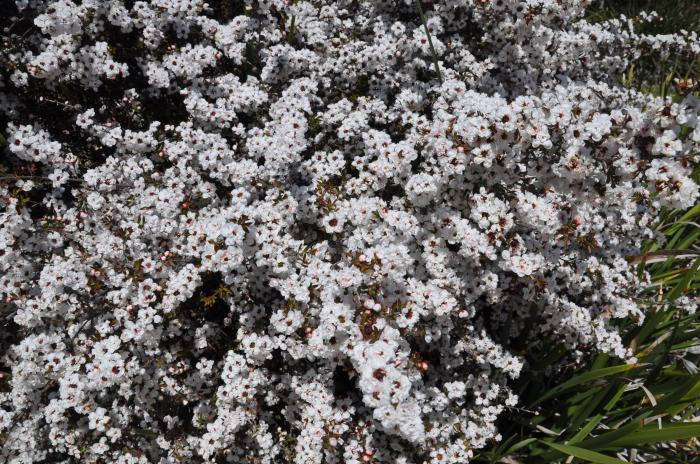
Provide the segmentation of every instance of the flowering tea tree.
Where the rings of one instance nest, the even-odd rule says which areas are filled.
[[[641,281],[626,257],[638,253],[643,240],[659,240],[652,227],[661,209],[693,206],[700,194],[690,175],[700,147],[699,102],[686,84],[677,103],[620,86],[619,77],[638,57],[699,56],[700,40],[689,32],[658,36],[635,33],[636,22],[653,20],[653,15],[592,24],[583,19],[587,0],[371,0],[210,0],[9,0],[1,7],[0,92],[0,297],[0,461],[11,463],[98,462],[121,463],[467,463],[477,450],[500,438],[494,422],[503,410],[519,403],[510,387],[524,368],[523,346],[564,346],[571,362],[597,351],[633,362],[615,327],[615,320],[643,320],[644,312],[635,300]]]

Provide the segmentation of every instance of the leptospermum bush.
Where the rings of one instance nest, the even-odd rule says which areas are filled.
[[[0,291],[2,298],[0,437],[2,462],[233,463],[466,463],[476,450],[499,438],[495,423],[500,412],[519,403],[509,386],[524,367],[519,346],[564,342],[573,361],[597,351],[635,362],[615,328],[616,318],[644,319],[644,309],[634,302],[641,280],[626,259],[654,235],[653,226],[660,209],[694,205],[700,192],[689,176],[700,146],[699,101],[689,95],[679,103],[640,94],[615,84],[631,60],[641,56],[698,56],[700,42],[694,33],[654,36],[635,34],[635,22],[623,18],[593,25],[583,20],[587,0],[292,1],[112,0],[21,0],[4,7],[0,105],[4,143],[0,187]]]

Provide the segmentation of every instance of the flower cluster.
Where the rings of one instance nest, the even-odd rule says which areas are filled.
[[[523,350],[549,343],[565,347],[572,362],[595,350],[625,359],[632,356],[615,328],[615,319],[645,317],[635,300],[641,279],[626,258],[655,236],[654,219],[662,209],[692,207],[700,194],[691,172],[700,152],[700,101],[687,90],[677,103],[619,86],[617,78],[637,56],[700,55],[700,40],[691,32],[658,37],[635,32],[636,21],[653,21],[653,14],[592,24],[583,19],[588,0],[438,0],[424,3],[421,15],[414,1],[298,0],[153,0],[18,0],[1,8],[0,91],[0,298],[0,461],[17,464],[34,462],[195,463],[466,463],[478,449],[500,439],[495,419],[519,400],[509,386],[527,366]]]

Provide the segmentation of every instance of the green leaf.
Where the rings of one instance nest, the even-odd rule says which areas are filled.
[[[625,392],[627,387],[627,385],[623,385],[619,387],[617,392],[603,408],[605,412],[610,412],[615,405],[620,399]]]
[[[693,438],[700,437],[700,423],[692,422],[685,422],[681,423],[665,424],[660,430],[656,424],[652,426],[644,428],[626,436],[616,440],[611,443],[612,446],[634,446],[644,444],[683,440]]]
[[[506,454],[511,454],[520,449],[538,440],[534,438],[527,438],[529,439],[522,440],[512,446],[507,450]]]
[[[573,430],[578,429],[581,424],[589,417],[610,393],[613,389],[613,385],[611,385],[606,388],[604,388],[580,407],[580,408],[571,418],[569,427]]]
[[[294,40],[295,28],[295,19],[296,21],[295,15],[292,15],[289,28],[287,32],[287,41],[289,44],[293,44]]]
[[[667,312],[658,310],[653,312],[647,316],[641,328],[634,330],[633,346],[638,347],[646,342],[648,336],[658,329],[659,323],[667,316]]]
[[[443,81],[438,62],[438,57],[433,44],[429,28],[428,28],[425,16],[423,10],[421,0],[416,0],[416,5],[422,22],[424,27],[428,42],[430,48],[437,77],[439,82],[442,83]]]
[[[676,389],[671,393],[663,396],[652,410],[650,415],[655,415],[666,412],[666,413],[673,414],[679,412],[679,410],[673,406],[682,401],[682,399],[687,397],[693,391],[698,389],[698,385],[700,384],[700,374],[692,375]],[[682,410],[686,405],[681,405],[680,410]]]
[[[700,266],[700,258],[697,258],[694,262],[691,268],[687,270],[687,271],[681,280],[671,291],[667,296],[668,301],[672,301],[676,299],[684,293],[688,288],[690,284],[695,276],[695,274]]]
[[[599,369],[605,367],[605,366],[610,358],[609,354],[603,353],[599,353],[596,357],[591,367],[591,369]]]
[[[565,445],[543,442],[544,444],[564,454],[576,457],[593,463],[602,464],[624,464],[627,462],[616,458],[614,458],[597,452],[569,445]]]
[[[685,213],[679,220],[679,222],[686,222],[691,220],[695,217],[700,215],[700,203],[698,203]]]
[[[680,242],[677,248],[680,250],[687,250],[692,244],[696,242],[698,237],[700,237],[700,229],[695,228],[689,235]]]
[[[580,446],[587,449],[597,449],[604,448],[614,441],[621,439],[641,428],[643,425],[643,417],[647,417],[649,413],[641,414],[642,418],[637,419],[622,427],[592,438],[580,443]]]
[[[576,444],[582,440],[599,424],[603,417],[603,415],[599,414],[590,419],[588,423],[567,442],[570,444]]]
[[[646,364],[638,364],[627,364],[592,370],[577,376],[562,384],[554,388],[544,395],[534,403],[536,405],[569,389],[583,384],[592,380],[610,376],[625,372],[645,366]]]

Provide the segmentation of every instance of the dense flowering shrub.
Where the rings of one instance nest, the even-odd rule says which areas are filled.
[[[652,37],[636,33],[634,21],[623,18],[594,25],[583,20],[586,0],[291,1],[115,0],[19,0],[4,8],[0,76],[0,120],[4,141],[0,187],[0,286],[2,322],[0,400],[0,459],[4,462],[233,463],[466,463],[477,449],[499,438],[495,423],[499,413],[519,402],[509,385],[523,368],[522,349],[544,343],[563,343],[574,361],[596,350],[631,359],[615,328],[614,319],[645,317],[635,300],[640,278],[627,261],[646,239],[657,239],[652,226],[661,208],[688,208],[700,194],[689,174],[700,147],[699,101],[689,95],[678,104],[617,86],[618,77],[637,56],[700,55],[700,40],[692,33]]]

